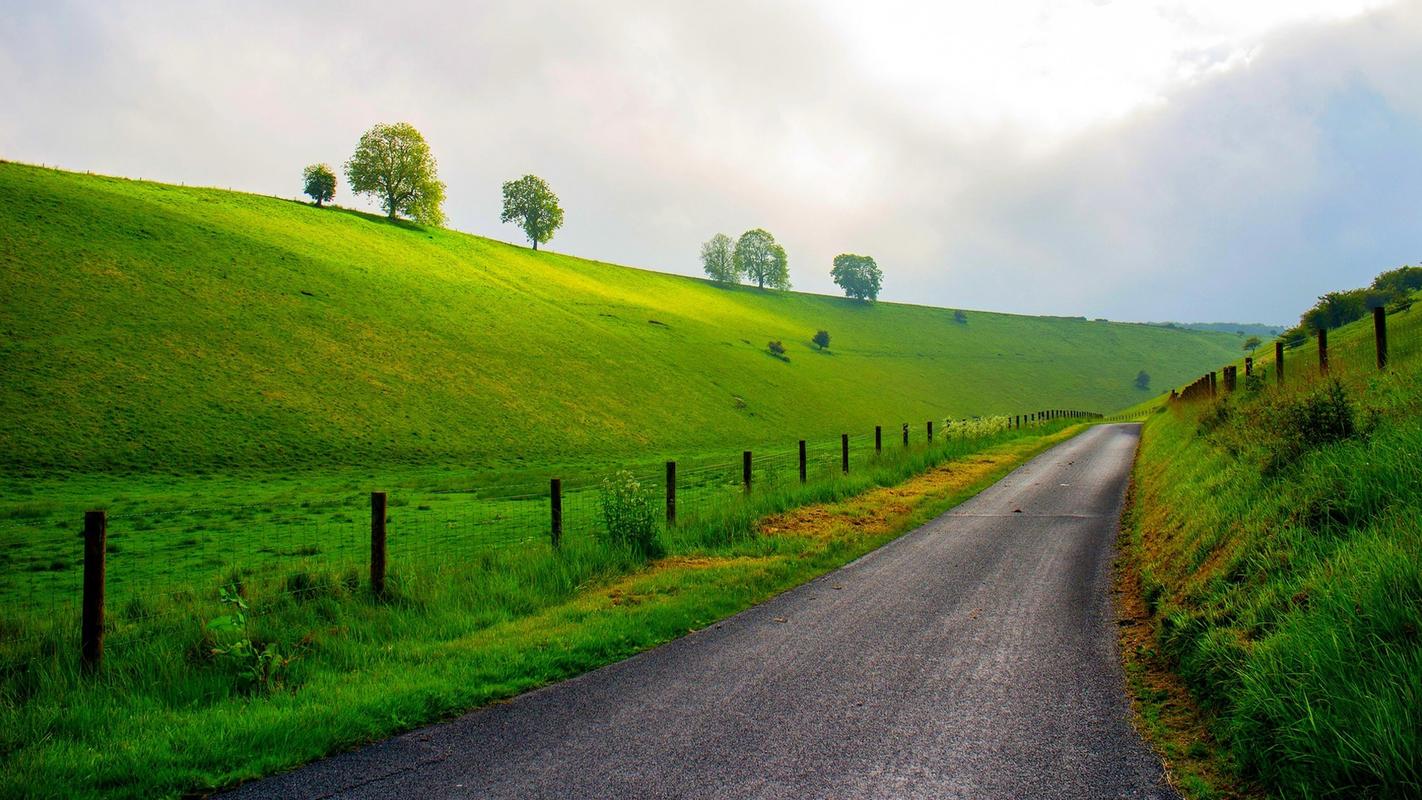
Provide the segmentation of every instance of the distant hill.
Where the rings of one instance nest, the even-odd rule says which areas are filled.
[[[1269,325],[1261,323],[1245,323],[1223,322],[1197,323],[1161,322],[1149,324],[1163,327],[1234,334],[1238,336],[1256,336],[1266,339],[1276,337],[1289,327],[1288,325]]]
[[[375,216],[261,196],[93,176],[0,162],[0,361],[7,371],[0,397],[0,468],[216,470],[326,464],[443,463],[472,467],[627,452],[680,452],[865,430],[877,424],[1055,407],[1112,410],[1141,400],[1133,379],[1144,369],[1158,388],[1180,383],[1237,353],[1236,337],[1202,331],[968,311],[963,324],[947,309],[734,287],[527,249],[449,230],[395,224]],[[831,332],[831,348],[820,353],[809,342],[817,328]],[[766,352],[769,340],[784,341],[787,361]],[[829,268],[794,261],[791,271]]]

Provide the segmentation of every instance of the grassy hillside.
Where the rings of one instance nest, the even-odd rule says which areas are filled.
[[[963,325],[944,309],[715,286],[706,282],[525,249],[451,231],[411,227],[356,213],[258,196],[0,164],[0,359],[7,371],[0,406],[0,467],[16,470],[208,470],[439,462],[472,467],[556,460],[571,454],[684,453],[928,419],[1056,407],[1109,411],[1141,399],[1131,381],[1144,368],[1160,387],[1181,381],[1235,353],[1236,337],[1145,326],[971,312]],[[816,352],[808,339],[820,327],[833,334],[829,352]],[[786,342],[788,362],[765,352],[771,338]]]
[[[1161,658],[1185,680],[1223,748],[1223,762],[1272,795],[1288,797],[1422,797],[1422,518],[1422,315],[1415,309],[1388,316],[1391,362],[1385,373],[1375,367],[1371,318],[1338,330],[1331,335],[1329,380],[1319,377],[1317,348],[1311,343],[1286,354],[1284,386],[1275,383],[1272,354],[1264,358],[1259,378],[1213,400],[1173,405],[1147,423],[1138,460],[1129,557],[1140,572],[1140,593],[1154,629],[1152,648],[1138,655],[1146,662]],[[1183,785],[1194,798],[1219,796],[1186,769]]]

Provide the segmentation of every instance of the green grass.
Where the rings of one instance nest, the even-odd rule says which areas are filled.
[[[513,246],[448,230],[417,228],[338,209],[318,209],[274,198],[0,164],[0,293],[0,361],[7,365],[0,401],[0,467],[20,476],[129,470],[171,473],[440,464],[478,472],[613,457],[675,457],[940,418],[1066,408],[1106,411],[1141,399],[1131,381],[1144,368],[1160,386],[1176,383],[1231,355],[1238,337],[1147,326],[970,311],[963,325],[946,309],[737,288]],[[828,352],[815,351],[808,338],[821,327],[834,337]],[[767,354],[770,339],[786,342],[788,362]]]
[[[1422,794],[1422,463],[1422,324],[1415,311],[1389,316],[1393,366],[1380,375],[1373,364],[1371,319],[1332,333],[1330,371],[1338,387],[1317,376],[1317,351],[1309,344],[1286,355],[1286,384],[1276,387],[1268,363],[1259,384],[1218,400],[1175,406],[1152,416],[1146,426],[1137,467],[1131,557],[1141,570],[1142,596],[1154,619],[1158,652],[1184,678],[1243,779],[1284,797],[1416,797]],[[1341,414],[1354,418],[1352,430],[1334,424]],[[1211,797],[1209,786],[1197,786],[1191,796]]]
[[[190,581],[184,592],[145,599],[135,613],[125,604],[111,605],[110,651],[97,678],[80,676],[73,656],[72,614],[61,627],[44,628],[0,665],[0,795],[20,797],[159,797],[229,785],[582,672],[697,629],[859,556],[977,491],[1029,456],[1072,433],[1064,422],[1029,431],[1006,431],[893,450],[844,476],[809,483],[764,481],[751,494],[690,510],[680,525],[661,533],[670,557],[647,567],[589,534],[571,535],[557,553],[544,542],[501,548],[403,548],[400,518],[392,522],[392,592],[385,603],[371,599],[359,566],[311,561],[285,568],[249,567]],[[866,534],[851,524],[822,536],[758,533],[757,519],[809,503],[844,501],[851,510],[867,502],[866,489],[896,484],[947,460],[983,452],[995,454],[995,465],[970,484],[950,484],[884,531]],[[253,613],[251,638],[297,656],[274,691],[247,691],[228,665],[207,655],[216,638],[202,623],[224,612],[215,601],[219,585],[241,586]]]

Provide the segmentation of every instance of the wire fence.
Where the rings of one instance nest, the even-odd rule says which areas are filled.
[[[369,496],[351,494],[304,503],[197,508],[99,516],[99,531],[86,528],[86,517],[17,519],[0,526],[0,673],[28,670],[46,662],[74,665],[80,653],[120,652],[180,627],[195,631],[219,612],[220,587],[237,587],[242,594],[262,597],[252,615],[322,596],[367,594],[373,583],[375,513]],[[392,576],[407,597],[418,597],[420,589],[460,575],[489,575],[512,554],[543,557],[561,549],[592,545],[604,537],[601,480],[586,474],[560,484],[558,523],[551,512],[554,496],[551,486],[479,487],[441,493],[436,501],[412,503],[397,493],[385,496],[383,536]],[[753,508],[756,497],[826,486],[941,449],[944,443],[986,442],[1005,433],[1102,418],[1099,414],[1075,411],[1041,411],[1018,415],[930,421],[919,426],[891,426],[869,433],[805,441],[734,456],[709,457],[676,466],[674,485],[667,486],[668,471],[642,466],[632,476],[652,493],[672,496],[664,537]],[[98,603],[100,621],[92,631],[85,625],[86,606]],[[84,552],[98,540],[102,557]]]

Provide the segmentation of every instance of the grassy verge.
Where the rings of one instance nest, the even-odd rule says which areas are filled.
[[[1258,790],[1289,797],[1416,797],[1422,794],[1422,473],[1422,375],[1417,358],[1399,359],[1385,375],[1356,369],[1337,382],[1297,379],[1281,388],[1251,381],[1236,395],[1166,410],[1147,421],[1135,472],[1134,503],[1126,520],[1123,650],[1145,730],[1166,757],[1188,797],[1234,796]]]
[[[350,573],[304,571],[300,591],[290,591],[291,576],[229,575],[250,606],[252,641],[295,657],[266,689],[254,688],[226,661],[209,656],[215,637],[201,622],[219,612],[209,590],[195,591],[185,607],[116,650],[99,677],[86,680],[72,671],[70,652],[6,674],[0,718],[0,792],[7,796],[150,797],[213,789],[260,776],[595,668],[702,627],[854,559],[983,488],[1022,461],[1077,430],[1060,426],[1026,435],[1005,435],[905,454],[853,478],[807,487],[769,487],[725,514],[692,522],[663,534],[669,555],[648,564],[587,538],[573,539],[556,555],[543,547],[485,551],[463,563],[434,560],[395,575],[391,599],[375,603]]]

